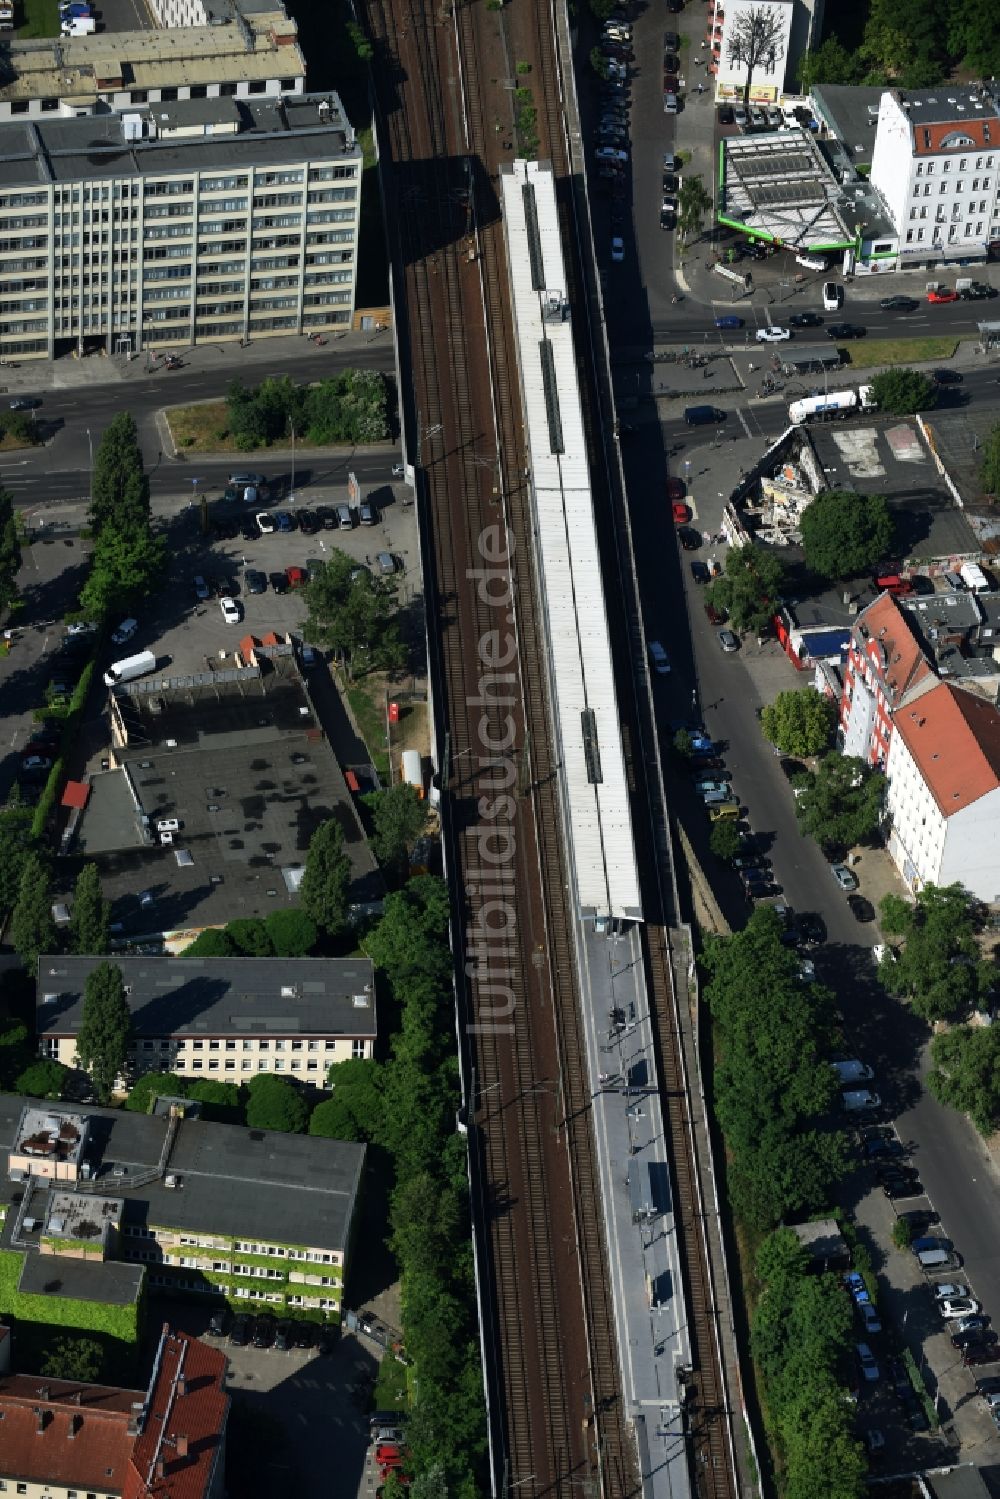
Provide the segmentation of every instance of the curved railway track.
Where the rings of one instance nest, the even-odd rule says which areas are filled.
[[[412,377],[408,421],[416,453],[435,695],[447,737],[444,765],[446,834],[466,982],[460,1016],[470,1097],[470,1132],[484,1295],[485,1353],[492,1395],[494,1480],[503,1493],[632,1496],[640,1488],[620,1384],[570,925],[556,763],[547,708],[544,644],[531,542],[532,525],[503,239],[493,180],[513,140],[511,54],[529,64],[541,146],[557,174],[564,249],[574,307],[585,299],[579,268],[554,22],[548,8],[515,0],[502,17],[467,3],[452,14],[424,0],[367,0],[366,21],[378,54],[375,77],[403,364]],[[700,1261],[697,1181],[663,928],[649,936],[651,990],[658,1017],[678,1210],[689,1292],[695,1372],[689,1406],[693,1487],[707,1499],[735,1496],[721,1433],[726,1398],[713,1335],[710,1279]],[[506,614],[467,574],[483,564],[484,539],[505,535],[514,546],[496,569],[510,576]],[[483,650],[505,622],[517,632],[508,692],[484,692]],[[485,818],[481,803],[503,792],[509,797],[510,862],[483,879],[483,850],[499,827]],[[579,340],[577,354],[591,454],[603,452],[592,353]],[[513,936],[482,939],[498,898],[514,912]],[[503,1014],[485,999],[499,987],[511,996]],[[630,783],[642,799],[641,779],[630,762]]]

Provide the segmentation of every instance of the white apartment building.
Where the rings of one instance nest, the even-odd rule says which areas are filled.
[[[122,972],[133,1023],[126,1077],[119,1081],[123,1090],[146,1071],[171,1072],[181,1076],[242,1084],[261,1072],[284,1074],[294,1081],[323,1089],[329,1067],[339,1061],[372,1057],[377,1028],[373,970],[369,959],[191,958],[122,956],[115,959]],[[38,959],[36,1022],[40,1055],[74,1067],[87,977],[102,958],[46,954]]]
[[[981,90],[949,84],[933,90],[911,91],[890,90],[882,93],[869,178],[888,206],[899,235],[899,268],[986,258],[991,240],[1000,238],[1000,120],[994,100]]]
[[[927,884],[944,885],[959,881],[976,897],[990,904],[1000,901],[1000,712],[989,702],[944,682],[895,712],[886,768],[888,784],[887,811],[892,824],[887,847],[901,875],[914,893]]]
[[[337,95],[295,95],[249,103],[232,98],[190,99],[126,113],[66,119],[57,116],[0,124],[0,354],[24,360],[103,350],[116,353],[350,327],[354,310],[362,153]]]

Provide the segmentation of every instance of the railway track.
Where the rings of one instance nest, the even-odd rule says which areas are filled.
[[[369,1],[364,16],[379,53],[376,77],[381,139],[403,348],[413,381],[408,418],[417,446],[426,591],[431,611],[432,673],[447,737],[444,764],[446,834],[468,985],[462,1012],[484,1290],[485,1354],[493,1401],[494,1483],[543,1495],[577,1488],[618,1498],[638,1492],[633,1446],[622,1402],[610,1291],[605,1269],[597,1169],[567,901],[561,813],[545,683],[545,652],[531,544],[532,525],[502,231],[490,182],[514,139],[508,46],[529,66],[541,147],[561,180],[559,203],[573,306],[586,297],[579,266],[553,18],[547,7],[515,1],[500,21],[482,6],[463,5],[453,16],[419,0]],[[737,1489],[725,1482],[724,1386],[713,1343],[710,1279],[700,1257],[697,1184],[664,930],[649,937],[652,996],[658,1018],[696,1367],[690,1409],[695,1488],[708,1499],[725,1499]],[[499,629],[498,608],[467,575],[482,559],[484,536],[511,538],[515,552],[499,564],[509,583],[507,619],[516,631],[516,680],[508,695],[483,696],[482,644]],[[513,857],[483,881],[484,841],[499,830],[483,820],[482,801],[502,786],[513,806],[505,827]],[[592,351],[579,343],[577,353],[591,453],[601,454],[601,393],[595,385]],[[484,941],[488,909],[501,895],[514,914],[513,936]],[[629,782],[641,797],[641,776],[628,754]],[[500,990],[509,997],[502,1014],[488,999]]]

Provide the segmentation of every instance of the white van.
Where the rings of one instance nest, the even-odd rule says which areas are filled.
[[[665,92],[663,96],[663,102],[664,112],[676,115],[678,111],[677,96],[671,92]]]
[[[828,281],[823,284],[823,302],[824,310],[834,312],[839,310],[843,300],[843,288],[835,282]]]
[[[92,17],[75,17],[61,23],[61,34],[71,37],[78,37],[95,34],[96,30],[96,20]]]
[[[114,662],[104,674],[104,684],[110,688],[154,671],[156,667],[156,655],[148,650],[127,658]]]

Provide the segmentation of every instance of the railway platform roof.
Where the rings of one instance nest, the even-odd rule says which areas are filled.
[[[642,919],[642,909],[599,546],[553,176],[550,164],[516,160],[501,172],[501,190],[534,509],[549,658],[550,693],[554,705],[579,906],[582,914],[608,914],[628,920]]]

